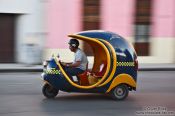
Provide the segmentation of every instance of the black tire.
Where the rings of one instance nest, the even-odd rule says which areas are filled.
[[[128,95],[129,91],[127,85],[123,84],[121,84],[117,86],[110,92],[112,98],[115,100],[124,100]]]
[[[47,98],[55,98],[57,95],[59,91],[60,90],[58,90],[54,88],[50,85],[46,83],[46,85],[45,83],[42,89],[43,95]]]

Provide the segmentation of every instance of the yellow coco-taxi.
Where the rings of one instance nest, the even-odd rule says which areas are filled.
[[[49,61],[45,62],[44,66],[44,70],[42,74],[42,77],[45,83],[42,90],[44,96],[48,98],[55,98],[59,91],[71,92],[92,93],[99,93],[110,94],[113,99],[117,100],[121,100],[125,99],[128,95],[129,91],[136,90],[137,74],[138,69],[138,65],[137,56],[135,51],[131,44],[130,44],[122,37],[112,32],[97,30],[93,30],[91,31],[85,31],[74,34],[68,35],[69,37],[74,38],[80,40],[89,44],[93,51],[94,57],[94,63],[92,69],[84,72],[83,74],[77,75],[78,83],[76,83],[69,78],[59,61],[59,57],[52,57]],[[103,66],[101,70],[102,64]]]

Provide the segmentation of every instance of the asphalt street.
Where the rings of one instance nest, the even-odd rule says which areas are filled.
[[[175,115],[175,71],[139,71],[138,77],[137,90],[136,92],[130,92],[128,98],[123,101],[113,101],[109,96],[100,94],[89,94],[72,93],[60,92],[56,98],[52,100],[47,99],[43,96],[41,91],[43,83],[40,77],[40,73],[0,73],[0,116],[136,116],[134,115],[143,116],[147,116],[142,113],[150,113],[146,115],[151,116],[156,112],[160,113],[164,112],[164,115],[171,116]]]

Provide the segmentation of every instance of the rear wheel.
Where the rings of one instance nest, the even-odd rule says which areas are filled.
[[[46,83],[46,85],[45,83],[42,89],[43,95],[48,98],[52,98],[56,97],[57,93],[58,95],[58,90],[54,88],[50,85]]]
[[[115,100],[123,100],[127,97],[129,92],[128,89],[127,85],[123,84],[121,84],[117,86],[111,91],[111,97]]]

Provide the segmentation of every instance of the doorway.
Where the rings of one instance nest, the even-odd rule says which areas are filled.
[[[15,19],[16,19],[14,14],[10,14],[0,13],[0,63],[11,63],[15,62],[15,53],[14,55],[15,51],[13,50],[15,50],[14,46],[15,30]]]

